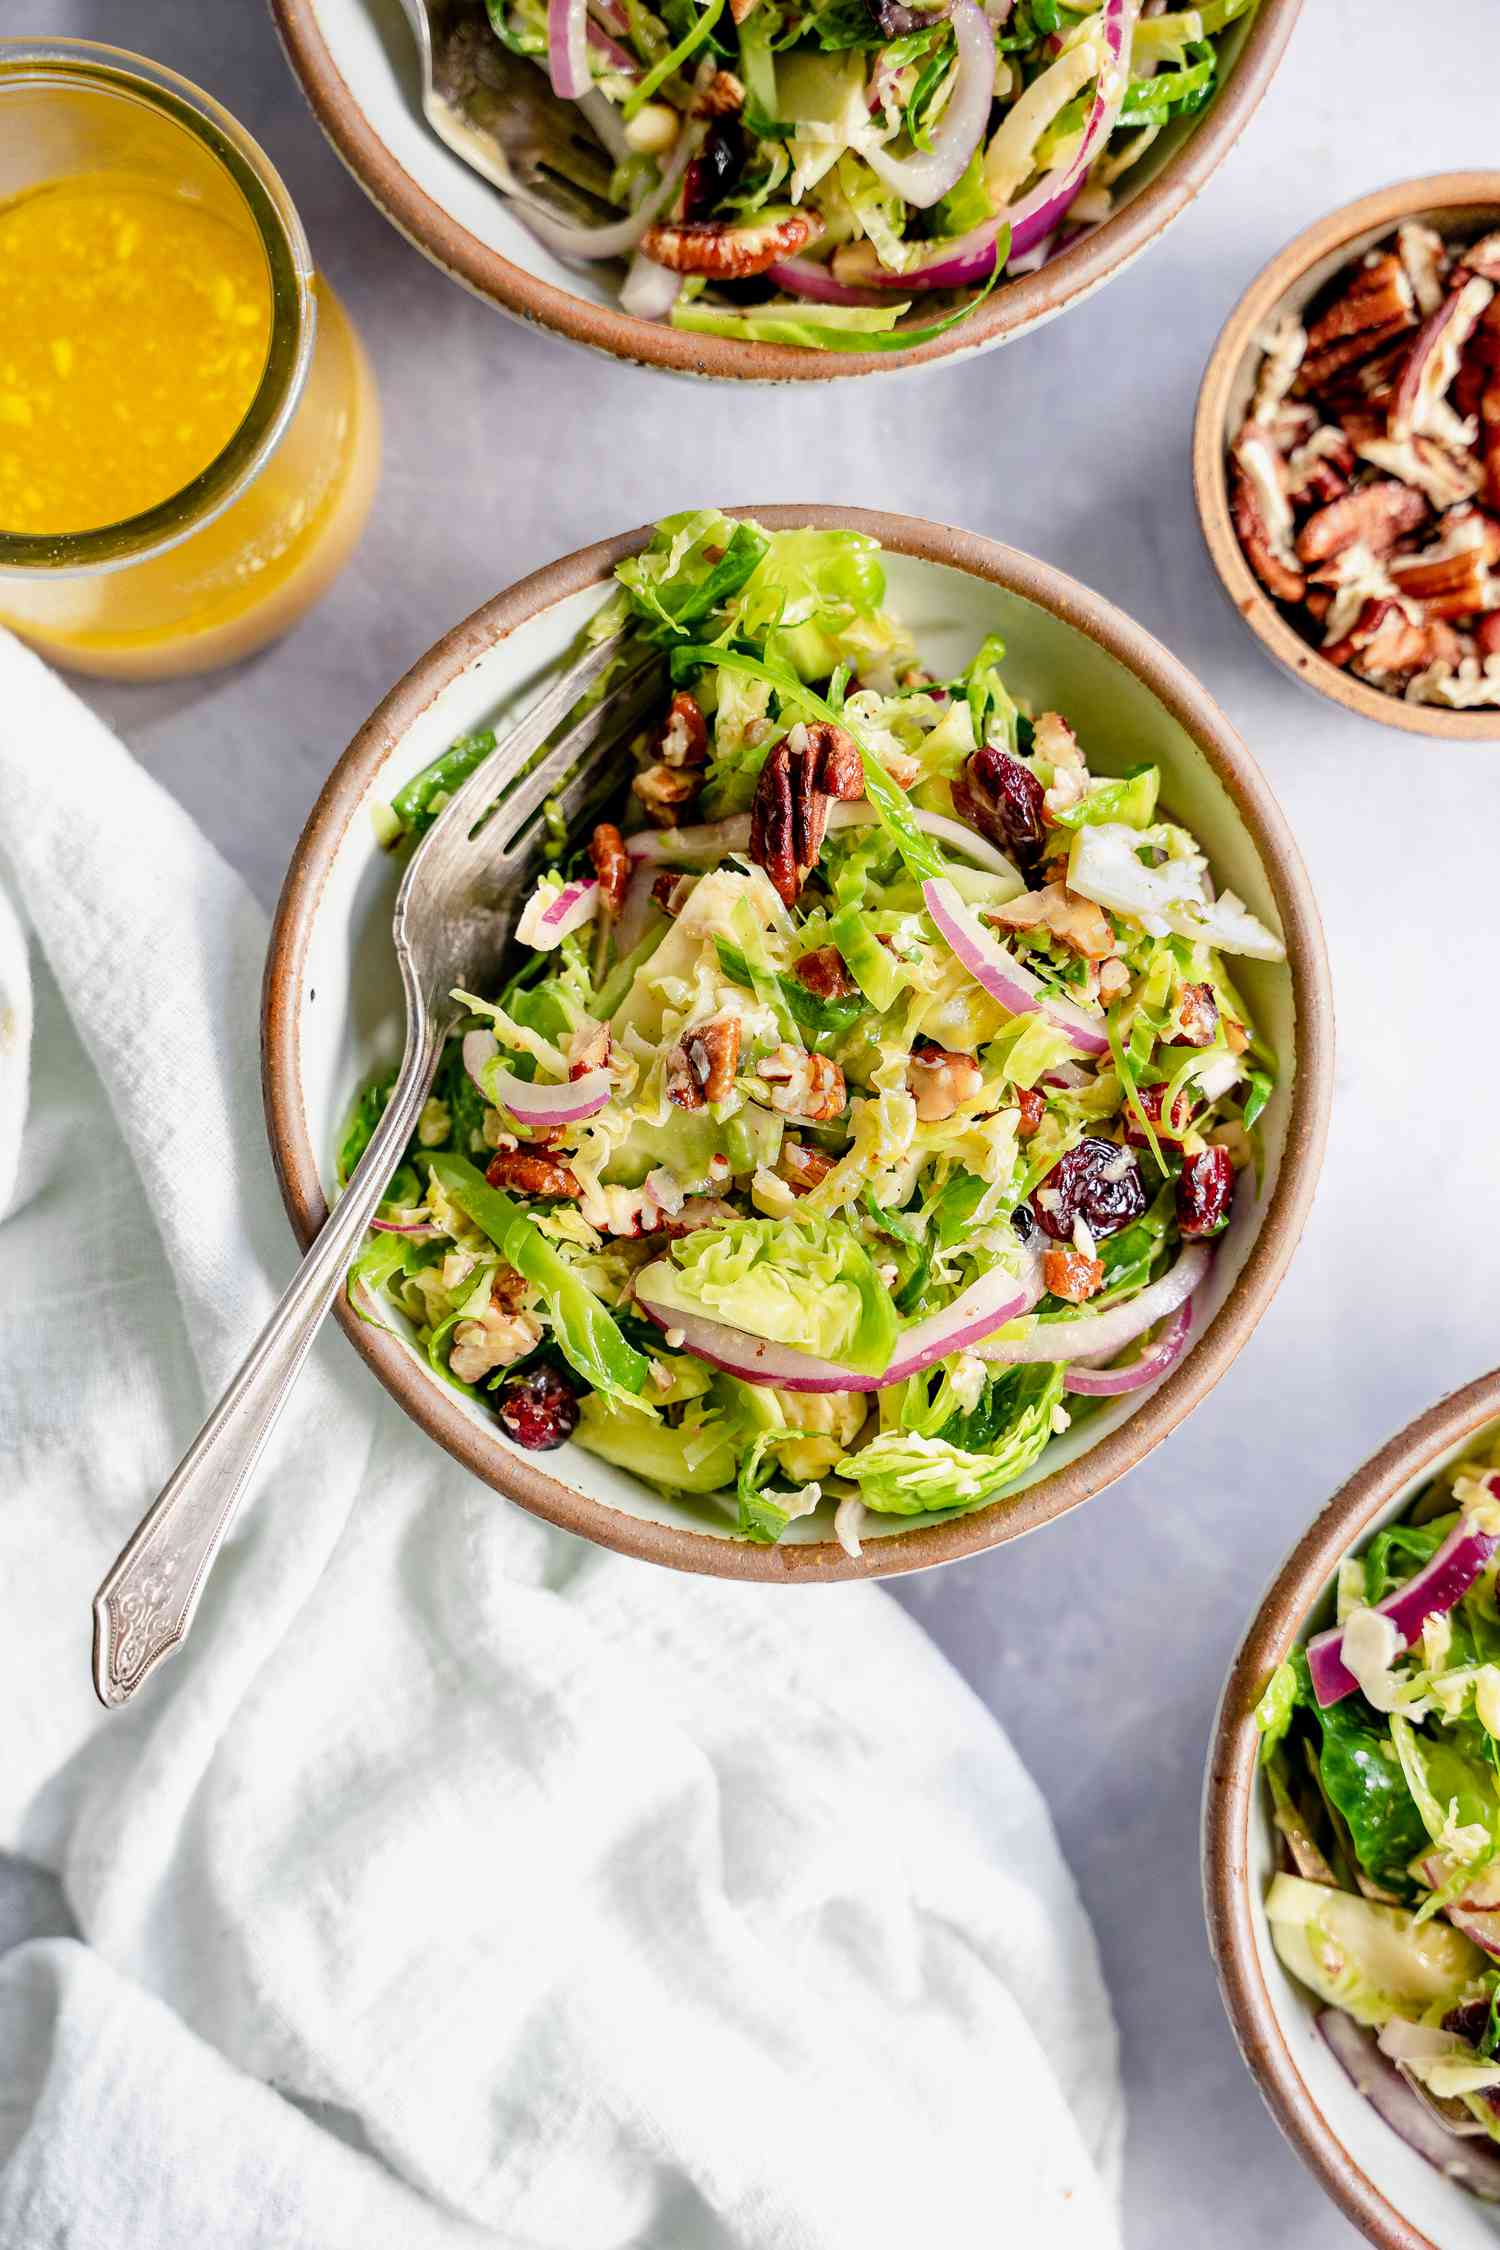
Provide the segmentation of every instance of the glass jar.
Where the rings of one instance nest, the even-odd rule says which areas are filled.
[[[243,417],[211,460],[180,489],[120,521],[78,530],[19,531],[0,526],[0,620],[64,667],[115,677],[163,677],[207,669],[248,655],[291,626],[326,589],[351,554],[369,512],[379,467],[379,409],[373,379],[359,339],[330,287],[314,273],[306,238],[286,189],[261,149],[217,103],[177,75],[140,58],[90,42],[0,40],[0,220],[28,197],[75,182],[127,181],[132,191],[180,197],[227,226],[264,261],[270,322],[264,365]]]

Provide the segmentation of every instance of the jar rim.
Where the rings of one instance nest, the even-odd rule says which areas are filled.
[[[312,356],[317,313],[311,250],[291,197],[265,152],[225,108],[186,78],[137,54],[97,42],[74,39],[0,38],[0,106],[11,88],[86,87],[136,100],[192,135],[226,172],[246,205],[266,256],[271,295],[271,334],[265,367],[243,417],[221,450],[188,483],[148,509],[106,525],[76,532],[30,534],[0,530],[0,573],[40,571],[58,575],[116,569],[161,554],[217,517],[244,491],[277,447],[297,407]]]

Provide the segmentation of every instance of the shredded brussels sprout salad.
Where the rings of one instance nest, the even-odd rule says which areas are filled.
[[[552,841],[552,861],[521,913],[514,973],[499,995],[459,995],[469,1011],[349,1284],[367,1318],[383,1297],[411,1319],[438,1373],[493,1409],[512,1440],[541,1451],[569,1438],[654,1485],[731,1510],[740,1535],[768,1543],[825,1499],[852,1548],[865,1515],[974,1509],[1016,1486],[1075,1417],[1161,1376],[1187,1345],[1196,1295],[1256,1144],[1277,1067],[1230,972],[1234,955],[1279,962],[1282,945],[1230,891],[1216,892],[1197,842],[1160,804],[1155,766],[1099,777],[1063,714],[1022,711],[1005,687],[1002,642],[988,638],[957,677],[932,678],[886,599],[880,547],[852,529],[766,531],[710,511],[664,520],[589,631],[629,624],[624,663],[652,644],[667,655],[660,715],[636,744],[615,820]],[[488,732],[460,741],[394,798],[389,838],[417,836],[495,741]],[[341,1178],[358,1162],[390,1087],[387,1076],[361,1095],[339,1154]]]
[[[792,0],[511,0],[485,0],[491,36],[547,73],[554,94],[578,104],[612,165],[601,224],[567,224],[528,204],[524,220],[562,257],[582,262],[630,259],[620,296],[626,311],[701,333],[843,352],[908,349],[961,321],[1004,274],[1028,270],[1110,214],[1118,188],[1170,123],[1193,117],[1212,97],[1222,69],[1220,37],[1256,0],[1202,0],[1198,7],[1146,10],[1135,0]],[[485,55],[467,43],[448,97],[485,85]]]
[[[1430,1482],[1404,1516],[1377,1533],[1339,1568],[1335,1622],[1277,1669],[1257,1709],[1263,1766],[1284,1861],[1266,1896],[1271,1935],[1284,1966],[1325,2003],[1318,2025],[1363,2092],[1417,2150],[1481,2195],[1500,2199],[1500,2034],[1500,1615],[1495,1592],[1500,1543],[1500,1429],[1489,1429],[1460,1460]]]

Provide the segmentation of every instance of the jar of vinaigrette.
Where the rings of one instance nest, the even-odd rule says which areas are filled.
[[[163,677],[216,667],[256,651],[295,622],[328,587],[353,550],[373,498],[379,463],[379,406],[363,348],[336,297],[313,270],[306,240],[287,191],[258,145],[209,96],[146,60],[86,42],[0,40],[0,620],[62,666],[112,677]]]

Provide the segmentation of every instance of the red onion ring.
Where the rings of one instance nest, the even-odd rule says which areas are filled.
[[[430,1222],[399,1223],[375,1217],[370,1223],[373,1231],[406,1237],[416,1240],[435,1239],[442,1230]]]
[[[930,148],[906,157],[892,157],[881,147],[864,147],[860,153],[876,175],[918,210],[936,205],[961,177],[985,132],[994,93],[996,51],[994,26],[973,0],[954,0],[950,15],[957,46],[957,69]]]
[[[1055,1364],[1114,1356],[1153,1323],[1176,1311],[1194,1293],[1208,1269],[1212,1254],[1206,1246],[1195,1243],[1186,1245],[1170,1270],[1131,1300],[1074,1321],[1040,1323],[1027,1338],[975,1345],[978,1356],[995,1365]]]
[[[632,55],[595,23],[589,20],[586,24],[586,36],[588,47],[605,59],[612,74],[633,79],[641,76],[641,67]]]
[[[1380,2051],[1375,2035],[1336,2007],[1319,2012],[1316,2026],[1357,2090],[1405,2143],[1453,2182],[1487,2201],[1500,2200],[1500,2150],[1453,2134],[1420,2100],[1397,2068]]]
[[[525,1123],[545,1128],[569,1125],[582,1121],[607,1105],[613,1090],[608,1072],[600,1067],[564,1084],[527,1082],[504,1068],[490,1074],[497,1104]]]
[[[586,27],[587,15],[586,0],[549,0],[547,20],[549,76],[554,93],[564,99],[577,99],[589,90],[591,79],[588,61]]]
[[[565,884],[533,914],[539,894],[533,894],[516,927],[519,940],[538,950],[552,950],[567,936],[595,917],[599,906],[599,887],[596,877],[577,878]]]
[[[848,306],[876,306],[886,301],[878,290],[849,287],[838,280],[828,265],[808,258],[790,258],[778,262],[767,269],[765,278],[789,294],[813,301]]]
[[[1375,1606],[1395,1627],[1405,1648],[1420,1638],[1426,1617],[1448,1612],[1470,1589],[1500,1545],[1500,1538],[1461,1520],[1421,1572]],[[1319,1706],[1326,1708],[1356,1690],[1359,1683],[1342,1659],[1343,1627],[1336,1626],[1313,1637],[1306,1646],[1309,1673]]]
[[[927,880],[922,887],[924,905],[942,937],[971,976],[1012,1015],[1040,1014],[1065,1034],[1076,1051],[1102,1057],[1110,1052],[1105,1030],[1070,1003],[1047,992],[1029,970],[989,936],[947,880]]]
[[[529,204],[520,207],[521,215],[533,234],[559,256],[592,262],[622,257],[635,250],[643,234],[671,198],[707,127],[701,120],[682,130],[656,187],[632,215],[596,228],[573,228],[546,217]],[[554,10],[561,0],[551,0]]]
[[[1188,1342],[1193,1320],[1194,1306],[1191,1296],[1180,1307],[1159,1339],[1143,1357],[1126,1368],[1105,1370],[1068,1366],[1063,1385],[1067,1392],[1089,1396],[1116,1396],[1139,1390],[1164,1375],[1181,1356]]]

